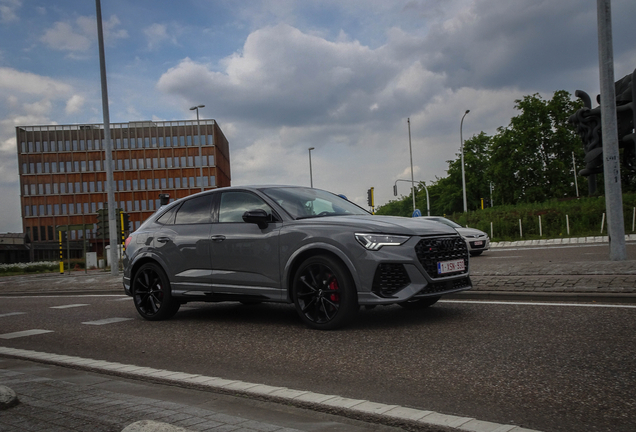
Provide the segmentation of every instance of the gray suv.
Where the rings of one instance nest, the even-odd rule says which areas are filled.
[[[340,196],[318,189],[288,186],[259,186],[222,188],[196,194],[175,201],[160,209],[127,238],[124,256],[124,289],[133,299],[138,313],[148,321],[171,318],[182,304],[194,301],[237,301],[248,304],[267,302],[293,303],[300,317],[308,327],[326,330],[342,327],[352,320],[360,307],[395,304],[411,309],[420,309],[432,305],[444,294],[470,289],[471,283],[468,273],[469,255],[465,242],[453,228],[439,223],[394,216],[375,216]]]

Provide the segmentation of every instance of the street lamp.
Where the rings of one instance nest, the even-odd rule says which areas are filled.
[[[465,180],[464,155],[464,147],[463,134],[462,130],[464,117],[471,111],[467,109],[461,119],[460,125],[460,129],[461,151],[462,175],[463,197],[463,202],[464,212],[467,212],[466,183]]]
[[[310,187],[313,188],[313,183],[312,170],[311,155],[311,151],[315,149],[314,147],[309,147],[311,148],[308,148],[309,155],[309,159],[310,177]]]
[[[198,130],[199,150],[200,173],[200,181],[201,191],[204,191],[203,180],[203,173],[202,169],[203,165],[202,154],[202,145],[200,127],[199,112],[199,108],[202,108],[206,106],[204,105],[200,105],[192,107],[191,106],[190,110],[196,110]]]

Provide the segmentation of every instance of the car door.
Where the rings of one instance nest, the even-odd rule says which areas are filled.
[[[180,293],[191,291],[210,291],[211,277],[210,242],[211,216],[211,207],[213,194],[206,194],[185,200],[172,214],[166,214],[157,221],[164,224],[157,234],[155,242],[157,253],[166,265],[173,292]]]
[[[279,234],[281,226],[280,219],[264,200],[250,191],[231,191],[219,192],[217,207],[218,216],[212,226],[210,247],[212,270],[212,281],[215,293],[223,293],[262,297],[273,300],[278,300],[282,298],[280,282],[279,249]],[[244,222],[242,217],[245,212],[259,209],[265,210],[270,216],[270,222],[262,229],[258,224]]]

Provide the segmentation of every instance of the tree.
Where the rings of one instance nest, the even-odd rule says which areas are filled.
[[[514,204],[521,202],[542,202],[548,199],[575,196],[572,166],[572,151],[578,160],[577,166],[582,166],[584,154],[580,140],[567,121],[570,115],[580,107],[580,102],[571,100],[568,92],[562,90],[556,92],[551,100],[545,101],[537,94],[515,101],[515,108],[522,113],[512,119],[508,128],[498,128],[498,134],[493,137],[490,152],[490,164],[487,174],[495,185],[494,196],[497,203]]]

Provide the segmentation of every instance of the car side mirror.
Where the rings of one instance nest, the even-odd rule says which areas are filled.
[[[247,223],[254,223],[258,225],[261,230],[267,228],[268,224],[271,219],[270,215],[266,211],[262,209],[256,209],[254,210],[250,210],[245,212],[242,216],[243,221]]]

